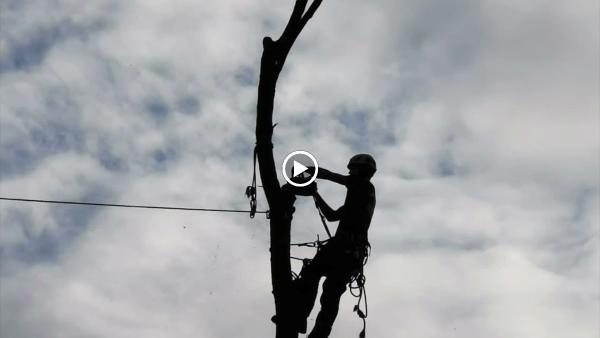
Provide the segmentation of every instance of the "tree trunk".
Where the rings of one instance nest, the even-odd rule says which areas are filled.
[[[273,107],[277,81],[291,47],[305,25],[321,4],[322,0],[314,0],[306,11],[307,0],[296,0],[292,14],[280,38],[275,42],[269,37],[263,38],[263,50],[258,91],[256,137],[256,146],[260,175],[270,212],[270,232],[271,272],[276,318],[276,338],[297,338],[298,334],[293,323],[293,317],[295,301],[292,286],[292,279],[290,257],[290,231],[295,198],[294,194],[282,190],[279,183],[272,150],[273,118]]]

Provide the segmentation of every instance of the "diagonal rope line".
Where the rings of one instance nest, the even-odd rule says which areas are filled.
[[[25,202],[38,203],[61,204],[73,205],[94,206],[113,207],[130,208],[153,209],[169,210],[190,211],[220,212],[235,213],[250,213],[250,210],[223,209],[207,208],[196,208],[178,207],[164,206],[142,205],[119,204],[103,203],[82,202],[53,200],[34,199],[16,198],[0,197],[0,200],[11,201]],[[256,211],[256,213],[268,213],[268,211]]]

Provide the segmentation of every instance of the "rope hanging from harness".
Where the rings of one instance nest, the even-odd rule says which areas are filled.
[[[329,239],[333,238],[332,237],[331,233],[327,225],[325,217],[323,213],[318,205],[317,200],[315,196],[313,196],[313,199],[315,203],[316,209],[317,209],[322,223],[325,230],[327,234]]]
[[[356,312],[359,318],[361,318],[363,322],[363,328],[359,335],[359,338],[366,338],[366,319],[368,315],[368,308],[366,290],[365,286],[366,282],[366,277],[364,274],[364,267],[368,260],[370,253],[370,246],[368,243],[365,248],[363,261],[359,271],[352,278],[349,284],[350,293],[355,297],[358,298],[357,302],[353,309],[353,312]],[[364,305],[364,312],[361,308],[361,303],[365,304]],[[358,289],[358,293],[354,292]]]

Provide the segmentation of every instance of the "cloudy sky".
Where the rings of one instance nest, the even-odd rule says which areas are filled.
[[[279,82],[274,119],[276,161],[297,148],[309,151],[328,169],[344,172],[347,159],[356,152],[371,152],[380,167],[374,179],[378,202],[370,233],[373,251],[366,270],[369,307],[368,336],[384,338],[595,338],[600,334],[599,161],[599,2],[584,0],[482,0],[326,0],[294,46]],[[217,208],[248,208],[243,192],[251,180],[257,80],[263,35],[279,36],[291,11],[293,1],[259,0],[192,1],[188,0],[46,0],[0,0],[0,196]],[[273,337],[268,247],[268,222],[262,215],[199,213],[28,204],[2,201],[0,205],[0,333],[1,337]],[[324,235],[311,199],[299,199],[293,225],[293,240],[308,241]],[[352,311],[353,298],[346,294],[332,337],[355,337],[363,325]],[[323,181],[318,188],[333,206],[343,203],[344,189]],[[267,208],[261,194],[258,208]],[[293,253],[309,256],[311,250]]]

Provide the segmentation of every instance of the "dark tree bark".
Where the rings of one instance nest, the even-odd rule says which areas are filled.
[[[308,0],[296,0],[292,14],[280,38],[275,41],[268,37],[263,38],[263,50],[258,91],[256,137],[256,144],[260,175],[270,212],[270,232],[271,272],[276,318],[276,338],[297,338],[298,334],[292,322],[295,301],[292,286],[292,279],[290,259],[290,231],[295,199],[294,194],[282,190],[278,180],[273,154],[272,136],[273,132],[273,107],[277,81],[291,47],[303,28],[321,4],[322,0],[314,0],[306,10]]]

